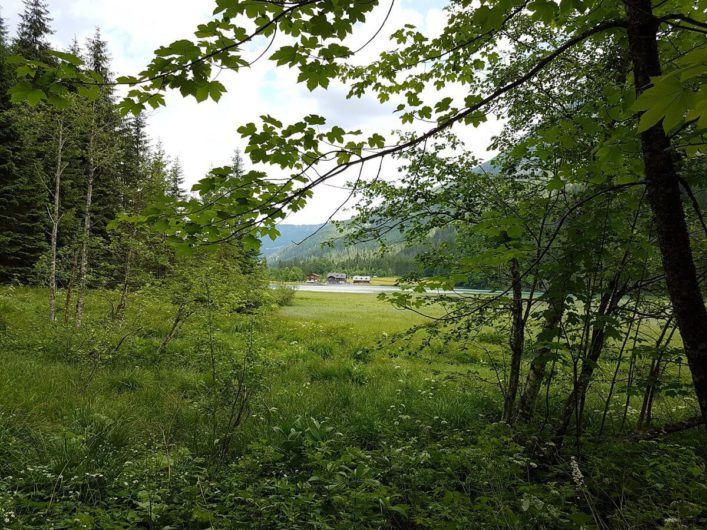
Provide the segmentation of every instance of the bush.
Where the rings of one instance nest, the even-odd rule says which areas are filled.
[[[291,306],[294,302],[296,291],[294,288],[282,285],[280,285],[272,289],[272,295],[275,302],[278,306]]]

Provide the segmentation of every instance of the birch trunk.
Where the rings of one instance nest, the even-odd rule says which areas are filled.
[[[85,295],[87,279],[88,259],[88,251],[91,228],[91,212],[93,185],[96,169],[94,155],[96,131],[94,122],[89,141],[88,172],[85,206],[84,224],[82,238],[82,244],[80,254],[77,302],[75,316],[75,327],[78,328],[81,326],[85,301]]]
[[[60,199],[61,179],[65,166],[62,159],[64,144],[65,144],[63,122],[63,117],[59,122],[58,138],[57,145],[57,158],[54,179],[54,185],[53,208],[50,216],[52,224],[50,248],[50,265],[49,288],[49,318],[51,322],[55,322],[56,318],[56,301],[57,283],[56,278],[58,229],[60,218]]]

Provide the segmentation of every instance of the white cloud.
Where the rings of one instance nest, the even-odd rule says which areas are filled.
[[[331,124],[338,124],[347,129],[361,129],[364,133],[385,132],[401,128],[398,118],[392,114],[393,105],[380,105],[375,98],[366,95],[361,99],[345,100],[346,88],[336,83],[327,91],[317,90],[311,93],[302,85],[296,83],[296,72],[276,67],[273,62],[264,60],[238,74],[223,72],[219,77],[228,90],[219,103],[207,102],[198,104],[191,98],[185,99],[176,93],[169,93],[166,107],[153,112],[149,115],[149,130],[153,137],[161,139],[167,152],[180,158],[188,184],[196,182],[212,167],[228,163],[234,148],[243,144],[235,129],[247,121],[256,121],[261,114],[270,114],[287,123],[296,120],[309,113],[323,114]],[[54,46],[66,48],[75,36],[82,42],[99,26],[110,47],[114,69],[118,74],[135,74],[151,60],[153,49],[181,38],[189,38],[198,24],[209,19],[214,5],[211,0],[49,0],[55,31],[51,41]],[[414,24],[432,36],[444,30],[446,15],[441,9],[441,0],[399,0],[394,5],[389,18],[379,35],[356,56],[363,65],[391,46],[387,36],[406,23]],[[349,193],[337,188],[356,175],[350,174],[320,188],[305,210],[292,216],[288,222],[312,223],[324,221]],[[377,30],[391,5],[383,1],[348,43],[353,50],[366,43]],[[499,123],[492,122],[477,129],[466,128],[461,135],[478,155],[483,156],[490,136],[499,130]],[[12,29],[23,6],[21,0],[5,0],[2,14]],[[387,161],[384,170],[394,173],[395,165]],[[450,93],[464,97],[459,88],[449,87]],[[365,171],[375,173],[377,168],[369,168]]]

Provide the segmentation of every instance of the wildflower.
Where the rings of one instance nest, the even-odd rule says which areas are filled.
[[[585,486],[584,477],[574,456],[572,456],[570,460],[571,475],[572,479],[575,484],[577,488],[584,488]]]

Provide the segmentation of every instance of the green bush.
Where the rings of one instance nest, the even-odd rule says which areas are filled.
[[[279,306],[291,306],[294,302],[296,294],[296,290],[291,287],[283,285],[279,285],[272,289],[272,296],[275,302]]]

